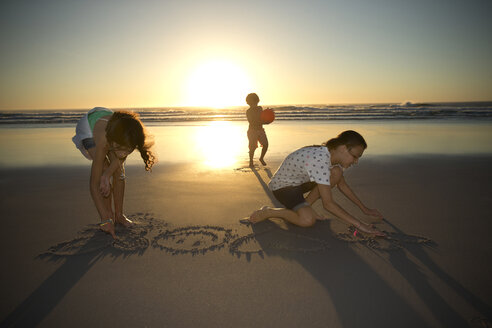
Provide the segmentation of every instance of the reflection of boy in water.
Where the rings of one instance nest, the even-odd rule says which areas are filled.
[[[250,161],[249,164],[252,168],[253,162],[254,153],[258,145],[259,141],[262,147],[262,151],[259,159],[262,164],[266,165],[264,158],[268,148],[268,140],[260,116],[262,111],[262,107],[257,105],[260,100],[257,94],[253,93],[247,94],[246,101],[250,107],[247,109],[246,114],[249,124],[247,134],[249,141],[249,157]]]

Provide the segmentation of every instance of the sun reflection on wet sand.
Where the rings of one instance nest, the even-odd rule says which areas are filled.
[[[239,125],[224,121],[214,121],[202,126],[196,127],[195,132],[195,145],[200,156],[200,161],[206,166],[212,168],[220,168],[231,167],[236,165],[247,146],[245,132]]]

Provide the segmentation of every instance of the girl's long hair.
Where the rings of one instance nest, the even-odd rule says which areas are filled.
[[[132,150],[138,149],[145,164],[145,170],[150,171],[155,162],[156,158],[150,150],[153,144],[145,130],[143,125],[139,118],[138,114],[130,111],[115,111],[106,126],[106,138],[108,142],[113,142]]]
[[[367,147],[367,143],[361,135],[355,131],[351,130],[348,130],[341,133],[335,138],[329,140],[322,145],[326,146],[330,150],[335,149],[339,146],[344,145],[348,148],[352,148],[358,146],[362,146],[365,150]]]

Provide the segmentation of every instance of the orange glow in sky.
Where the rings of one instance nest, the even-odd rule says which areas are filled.
[[[0,9],[2,32],[0,71],[0,110],[41,109],[84,109],[100,106],[112,108],[129,108],[191,106],[221,108],[235,105],[246,106],[244,99],[249,92],[257,92],[263,105],[305,105],[312,104],[489,101],[492,93],[492,43],[488,42],[492,26],[490,1],[456,1],[451,7],[447,0],[374,2],[365,0],[285,1],[258,1],[250,3],[223,0],[207,1],[117,1],[2,1]]]

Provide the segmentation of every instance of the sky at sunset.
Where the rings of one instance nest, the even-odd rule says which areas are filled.
[[[103,106],[113,108],[192,106],[222,107],[242,105],[247,92],[258,92],[263,104],[311,104],[456,101],[492,101],[492,0],[462,0],[373,1],[369,0],[239,1],[227,0],[205,1],[140,1],[120,0],[108,1],[48,0],[0,2],[0,48],[0,110],[29,109],[70,109]]]

